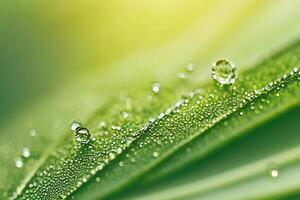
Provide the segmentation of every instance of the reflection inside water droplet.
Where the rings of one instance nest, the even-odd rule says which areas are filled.
[[[237,75],[237,73],[235,65],[233,63],[226,59],[221,59],[216,62],[212,64],[212,78],[220,84],[223,85],[227,85],[232,84],[235,82]]]

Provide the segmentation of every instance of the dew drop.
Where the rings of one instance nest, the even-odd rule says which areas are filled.
[[[81,124],[79,122],[75,121],[73,121],[70,126],[70,129],[74,132],[76,132],[81,126]]]
[[[187,70],[188,72],[192,72],[194,69],[194,65],[192,64],[188,64],[187,66]]]
[[[26,158],[28,158],[30,155],[30,150],[28,148],[24,147],[22,150],[22,156]]]
[[[186,74],[184,73],[179,73],[178,76],[180,79],[185,79],[186,78]]]
[[[152,92],[155,93],[159,93],[160,89],[160,84],[158,82],[154,82],[153,84],[152,82]]]
[[[275,178],[279,176],[279,171],[276,169],[274,168],[270,170],[270,173],[271,177]]]
[[[98,125],[98,129],[99,127],[101,129],[106,127],[107,126],[105,121],[99,121]]]
[[[114,130],[119,130],[117,131],[121,130],[121,127],[119,126],[113,125],[110,127]]]
[[[155,152],[157,151],[153,152],[153,157],[156,158],[159,156],[159,152]]]
[[[277,178],[279,175],[279,171],[277,166],[273,164],[271,165],[270,165],[267,167],[269,176],[273,178]]]
[[[117,156],[113,153],[109,153],[109,156],[110,160],[114,160],[116,157]]]
[[[158,119],[162,119],[165,115],[166,114],[162,112],[162,113],[159,114]]]
[[[84,144],[89,142],[90,140],[91,135],[90,134],[88,129],[86,128],[77,128],[77,130],[75,132],[75,140],[80,143],[83,143]]]
[[[227,85],[232,84],[235,82],[237,75],[236,67],[235,67],[234,63],[233,63],[226,59],[221,59],[212,64],[212,78],[220,84],[223,85]]]
[[[29,135],[33,137],[36,136],[37,131],[35,130],[37,129],[31,129],[29,133]]]
[[[96,182],[100,182],[101,178],[100,180],[100,177],[97,177],[96,180]]]
[[[124,119],[127,119],[129,115],[128,112],[123,112],[122,115]]]
[[[23,167],[23,162],[21,158],[17,158],[15,162],[16,167],[21,168]]]

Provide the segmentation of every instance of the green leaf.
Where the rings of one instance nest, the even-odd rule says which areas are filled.
[[[88,125],[94,137],[88,144],[76,144],[72,137],[65,138],[56,150],[47,159],[25,187],[20,195],[20,199],[37,198],[54,199],[59,197],[64,198],[70,196],[73,192],[78,191],[76,198],[89,199],[101,198],[123,187],[138,177],[144,174],[167,158],[180,148],[200,136],[205,132],[211,130],[222,121],[230,117],[237,123],[239,118],[244,119],[248,116],[258,118],[270,113],[282,110],[299,103],[299,70],[293,66],[298,65],[297,59],[292,59],[299,54],[299,45],[296,44],[271,58],[249,71],[240,74],[237,82],[231,87],[222,87],[216,84],[210,84],[189,94],[173,106],[168,108],[160,114],[157,119],[147,123],[148,118],[156,113],[150,112],[160,110],[175,98],[171,95],[181,92],[179,84],[173,83],[176,87],[168,89],[165,93],[161,90],[158,95],[151,95],[148,103],[141,105],[139,99],[133,100],[126,95],[121,103],[114,105],[107,111],[108,106],[98,112]],[[216,140],[209,138],[206,144],[201,144],[203,151],[208,151]],[[124,119],[121,112],[129,112],[133,117]],[[107,125],[99,128],[97,125],[102,119]],[[217,137],[231,138],[231,134],[225,135],[218,133]],[[139,127],[139,124],[147,124],[143,127]],[[148,96],[142,96],[143,100]],[[96,177],[101,178],[98,182]]]
[[[252,11],[256,8],[254,4],[241,5],[237,13],[231,7],[226,10],[231,13],[227,17],[228,23],[216,20],[215,26],[209,29],[210,44],[205,36],[199,36],[200,28],[195,28],[191,33],[175,41],[173,51],[169,53],[170,43],[149,53],[135,55],[117,64],[99,80],[99,74],[82,78],[76,83],[72,83],[60,92],[44,100],[18,117],[11,119],[9,124],[1,130],[0,192],[4,198],[11,196],[21,199],[57,199],[61,198],[96,199],[118,195],[116,191],[123,195],[132,187],[142,183],[144,187],[161,181],[164,176],[171,176],[190,163],[205,158],[208,154],[244,134],[254,127],[299,104],[299,84],[297,72],[285,79],[281,79],[285,74],[289,74],[297,64],[300,46],[296,43],[260,63],[254,65],[252,69],[245,71],[239,70],[239,77],[233,87],[221,87],[207,80],[209,76],[207,63],[221,55],[235,55],[229,58],[237,61],[240,70],[244,64],[251,63],[266,52],[274,52],[274,48],[291,39],[298,30],[295,24],[294,32],[290,31],[293,23],[287,24],[269,38],[269,32],[260,36],[265,49],[260,52],[253,48],[251,39],[240,42],[247,33],[234,33],[248,26],[243,23],[250,12],[251,16],[260,15]],[[67,130],[71,121],[79,118],[84,126],[88,127],[94,139],[85,145],[79,145],[75,142],[73,133]],[[191,59],[206,68],[196,67],[194,73],[186,72],[187,80],[173,79],[177,73],[187,69],[173,70],[173,66]],[[273,158],[288,166],[290,161],[297,158],[293,150],[279,153]],[[288,11],[295,6],[287,5],[283,7],[277,3],[272,9],[261,9],[272,17],[279,11]],[[259,176],[266,161],[258,161],[258,165],[254,167],[251,176]],[[192,189],[183,199],[199,193],[197,183],[190,182]],[[161,86],[159,93],[151,92],[151,83],[157,79]],[[29,147],[31,154],[30,158],[22,157],[21,152],[23,147]],[[194,39],[199,37],[200,44],[210,47],[200,51]],[[237,171],[245,177],[250,165]],[[260,29],[253,28],[251,33],[264,30],[264,23],[260,23]],[[145,71],[138,67],[145,65],[156,66]],[[22,159],[23,164],[21,168],[16,167],[16,159]],[[131,87],[124,91],[117,95],[125,83]],[[241,16],[234,24],[229,21],[237,16]],[[291,12],[290,19],[297,20],[297,15]],[[224,32],[229,27],[235,27],[233,32]],[[220,11],[224,9],[223,5],[213,8]],[[162,72],[156,78],[153,71]],[[242,43],[248,47],[241,52]],[[231,181],[239,187],[238,179]],[[227,40],[218,47],[217,42]],[[214,52],[214,48],[219,48],[219,52]],[[206,79],[206,84],[198,83]],[[236,176],[236,170],[231,173]],[[216,186],[219,181],[213,181]]]

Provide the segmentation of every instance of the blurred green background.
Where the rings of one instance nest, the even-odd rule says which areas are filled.
[[[198,20],[205,11],[206,3],[199,3],[195,1],[162,1],[158,0],[150,1],[131,0],[121,1],[114,0],[110,1],[46,1],[0,1],[0,35],[1,97],[0,102],[1,120],[19,108],[29,106],[35,102],[40,96],[50,93],[66,81],[76,81],[84,74],[91,73],[96,70],[105,70],[106,66],[113,61],[136,51],[140,51],[158,46],[173,39]]]
[[[245,51],[256,52],[248,55],[254,57],[276,45],[299,35],[299,1],[228,1],[170,0],[154,0],[150,1],[134,0],[126,0],[96,1],[88,0],[68,1],[44,0],[12,1],[2,0],[0,4],[0,88],[1,92],[0,105],[0,124],[4,123],[10,117],[35,104],[41,98],[53,93],[65,85],[74,83],[91,74],[101,74],[115,66],[123,72],[127,70],[123,66],[111,65],[129,56],[142,52],[156,51],[157,48],[164,47],[164,51],[160,51],[161,59],[169,60],[179,55],[183,54],[181,61],[186,62],[194,58],[198,62],[208,63],[213,55],[230,56],[238,62],[245,62]],[[154,66],[148,65],[134,67],[138,68],[144,68],[148,73]],[[157,55],[149,53],[147,59],[152,60],[157,59]],[[173,64],[174,72],[183,63]],[[128,68],[128,74],[136,72],[132,69]],[[228,46],[232,49],[224,51]],[[250,46],[244,48],[241,44]],[[259,37],[259,43],[255,43]]]

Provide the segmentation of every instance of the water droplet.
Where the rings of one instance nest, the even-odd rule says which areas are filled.
[[[23,162],[21,158],[17,158],[15,162],[16,167],[21,168],[23,167]]]
[[[110,160],[114,160],[116,157],[117,156],[113,153],[109,153],[109,156]]]
[[[28,148],[24,147],[22,150],[22,156],[26,158],[28,158],[30,155],[30,150]]]
[[[37,129],[31,129],[29,133],[31,137],[32,135],[32,137],[36,136],[37,131],[35,130]]]
[[[158,119],[162,119],[165,115],[163,112],[159,114]]]
[[[99,127],[101,129],[106,127],[107,126],[105,121],[99,121],[98,125],[98,129]]]
[[[271,177],[275,178],[279,176],[279,171],[276,169],[274,168],[270,170],[270,173]]]
[[[153,84],[152,82],[152,92],[155,93],[159,93],[160,89],[160,84],[158,82],[154,82]]]
[[[75,121],[73,121],[70,126],[70,129],[74,132],[76,132],[81,126],[81,124],[79,122]]]
[[[180,79],[185,79],[186,78],[186,74],[184,73],[179,73],[178,76]]]
[[[277,165],[273,164],[269,165],[268,164],[267,171],[268,169],[268,174],[273,178],[277,178],[279,175],[279,171]]]
[[[222,85],[225,85],[232,84],[235,82],[237,75],[237,73],[235,65],[233,63],[226,59],[221,59],[216,62],[212,64],[212,78]]]
[[[100,182],[101,178],[100,180],[100,177],[97,177],[96,180],[96,182]]]
[[[124,164],[121,160],[119,163],[120,168],[121,167],[125,165]]]
[[[295,66],[293,70],[295,74],[297,72],[300,70],[296,67]]]
[[[77,128],[77,130],[75,132],[75,139],[77,142],[84,143],[88,143],[90,140],[91,135],[90,134],[88,129],[86,128]]]
[[[121,127],[119,126],[113,125],[110,127],[114,130],[121,130]]]
[[[127,119],[129,115],[127,112],[123,112],[122,115],[124,119]]]
[[[155,152],[157,151],[153,152],[153,157],[157,158],[159,156],[159,152]]]
[[[188,64],[187,66],[187,70],[188,72],[192,72],[194,69],[194,65],[192,64]]]

